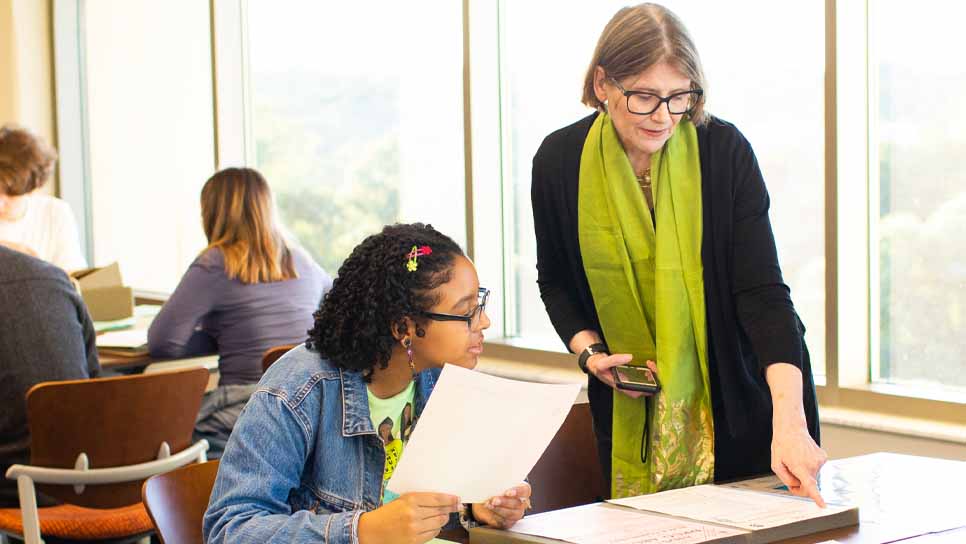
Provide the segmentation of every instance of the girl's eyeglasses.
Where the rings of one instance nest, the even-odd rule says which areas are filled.
[[[490,291],[489,289],[480,287],[478,291],[478,303],[467,315],[458,315],[430,312],[421,312],[421,314],[431,319],[438,321],[465,321],[471,330],[479,324],[480,317],[485,310]]]

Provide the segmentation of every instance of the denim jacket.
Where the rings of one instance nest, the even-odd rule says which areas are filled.
[[[358,544],[358,520],[362,514],[381,506],[385,450],[370,420],[366,385],[360,373],[342,370],[301,345],[287,353],[266,372],[235,426],[221,461],[203,525],[206,543],[320,542],[330,544]],[[420,414],[439,376],[439,369],[420,372],[416,379],[415,414]]]

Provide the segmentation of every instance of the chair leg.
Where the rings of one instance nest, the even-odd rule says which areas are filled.
[[[25,544],[43,544],[40,533],[39,517],[34,484],[32,479],[28,476],[24,475],[18,475],[17,480],[18,492],[21,510],[24,538]]]

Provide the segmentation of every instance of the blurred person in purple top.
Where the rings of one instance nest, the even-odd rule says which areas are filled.
[[[261,358],[265,350],[278,345],[303,343],[313,323],[313,314],[333,280],[304,250],[286,241],[276,220],[271,192],[264,176],[251,168],[230,168],[218,172],[207,181],[201,192],[202,223],[209,244],[189,267],[176,289],[150,327],[148,337],[150,353],[155,357],[185,357],[215,352],[219,355],[219,386],[205,395],[195,427],[195,439],[206,438],[211,445],[210,457],[219,458],[235,422],[262,375]]]

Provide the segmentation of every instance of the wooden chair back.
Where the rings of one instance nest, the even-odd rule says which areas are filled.
[[[288,345],[282,345],[270,348],[263,353],[262,364],[263,373],[283,355],[298,345],[294,344],[290,344]]]
[[[166,441],[172,454],[191,446],[192,433],[209,375],[205,367],[177,371],[118,377],[39,383],[27,392],[27,414],[31,440],[31,465],[54,468],[74,468],[80,452],[86,453],[90,468],[104,468],[142,463],[157,459],[161,444]],[[70,486],[38,485],[38,491],[68,503],[97,508],[114,508],[140,502],[142,481],[117,484],[87,486],[80,495]]]
[[[202,523],[217,473],[219,462],[215,460],[199,464],[192,464],[170,472],[154,476],[145,481],[142,491],[143,501],[163,544],[203,544]]]
[[[589,405],[588,403],[574,404],[564,423],[540,459],[531,471],[528,478],[533,490],[532,502],[533,510],[529,513],[536,513],[596,502],[609,495],[602,474]]]

